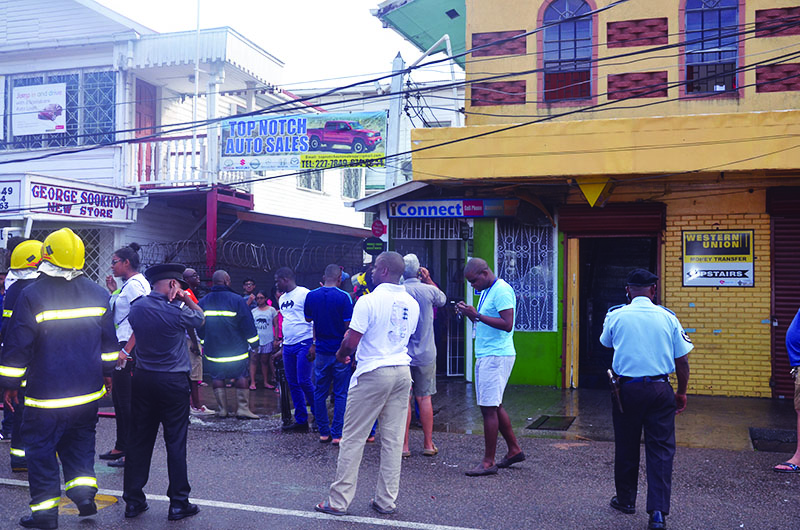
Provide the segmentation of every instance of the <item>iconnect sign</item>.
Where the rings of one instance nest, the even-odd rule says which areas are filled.
[[[683,257],[683,286],[690,287],[752,287],[754,283],[753,230],[714,230],[710,231],[682,231]]]
[[[443,199],[435,200],[389,201],[388,206],[388,213],[390,218],[452,218],[475,217],[511,217],[516,215],[519,205],[519,200],[515,199]]]

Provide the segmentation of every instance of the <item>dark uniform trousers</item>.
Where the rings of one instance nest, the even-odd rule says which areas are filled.
[[[97,491],[94,469],[95,443],[98,407],[98,402],[94,401],[87,404],[72,407],[51,409],[28,406],[24,409],[21,431],[25,444],[32,509],[41,503],[55,499],[56,507],[51,509],[34,510],[34,516],[48,515],[57,516],[57,505],[61,490],[58,460],[62,463],[66,495],[75,502],[94,498]]]
[[[134,371],[132,382],[132,418],[136,429],[132,432],[128,449],[126,455],[123,498],[128,505],[141,506],[146,501],[143,489],[148,480],[152,456],[159,425],[163,425],[163,432],[167,453],[167,461],[169,484],[167,494],[173,507],[185,508],[188,504],[190,489],[187,470],[187,436],[189,421],[189,409],[190,381],[188,372],[157,372],[144,370],[138,367]]]
[[[26,388],[23,386],[18,389],[18,395],[19,403],[15,405],[15,410],[12,431],[10,453],[10,462],[12,470],[26,467],[25,445],[21,433],[25,407],[24,402],[25,392]]]
[[[647,512],[658,510],[665,514],[669,514],[673,460],[675,452],[675,419],[676,405],[673,389],[668,382],[642,382],[623,383],[620,390],[624,414],[620,413],[616,406],[612,404],[615,439],[615,481],[617,496],[621,504],[634,505],[636,500],[639,468],[641,432],[644,427],[645,438],[646,470],[648,491],[647,496]]]
[[[133,365],[132,361],[127,361],[126,366],[119,370],[114,370],[112,377],[112,400],[114,407],[116,427],[116,438],[115,449],[126,453],[132,430],[131,409],[131,373]],[[124,347],[125,343],[121,341],[120,348]]]

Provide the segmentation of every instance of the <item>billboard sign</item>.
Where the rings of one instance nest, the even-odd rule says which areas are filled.
[[[66,132],[66,83],[55,83],[57,84],[36,85],[17,87],[13,87],[11,108],[12,114],[12,131],[14,136],[62,133]]]
[[[753,230],[713,230],[709,231],[682,231],[683,261],[683,286],[690,287],[753,287],[754,281]]]
[[[334,113],[295,115],[267,115],[232,118],[222,122],[222,132],[220,162],[220,171],[245,171],[323,169],[342,167],[372,167],[385,165],[386,112],[361,112],[357,113]]]

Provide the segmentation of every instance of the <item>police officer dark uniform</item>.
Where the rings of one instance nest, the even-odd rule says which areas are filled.
[[[648,529],[666,529],[665,517],[669,513],[672,469],[675,450],[675,415],[686,408],[686,393],[689,376],[688,352],[694,347],[674,313],[665,308],[654,304],[657,276],[644,269],[635,269],[628,274],[626,290],[631,304],[611,308],[606,316],[600,342],[605,346],[614,348],[612,367],[621,382],[620,397],[622,411],[615,405],[612,413],[615,436],[615,482],[617,495],[611,499],[611,506],[624,513],[634,514],[637,491],[641,433],[644,428],[648,493],[647,498],[647,510],[650,515]],[[668,375],[675,371],[679,389],[674,393]]]
[[[189,286],[183,279],[184,265],[174,264],[158,264],[147,269],[145,276],[152,285],[152,291],[132,304],[128,318],[136,338],[137,360],[132,379],[132,416],[135,429],[126,455],[123,498],[126,503],[125,517],[132,518],[149,509],[143,489],[148,481],[152,455],[159,425],[162,425],[167,454],[170,505],[168,515],[168,520],[176,520],[197,514],[200,508],[188,501],[190,489],[187,472],[187,435],[189,422],[190,362],[186,341],[186,330],[202,326],[204,318],[200,308],[184,290]]]
[[[68,227],[49,234],[43,244],[39,279],[22,291],[14,307],[0,365],[0,387],[17,388],[25,377],[27,382],[22,429],[29,475],[32,514],[19,520],[22,526],[30,528],[57,528],[60,494],[59,459],[63,468],[66,494],[77,506],[80,516],[94,515],[97,510],[94,500],[97,484],[93,466],[98,405],[97,401],[105,394],[104,375],[110,379],[118,353],[112,316],[108,310],[109,295],[102,287],[83,276],[84,244]],[[16,390],[6,390],[6,403],[13,402]]]
[[[10,269],[8,274],[14,281],[6,291],[3,301],[2,323],[0,327],[0,336],[4,336],[9,328],[14,306],[23,288],[36,280],[39,274],[37,268],[41,260],[42,243],[37,240],[26,240],[16,246],[12,252],[10,260]],[[17,397],[18,402],[11,404],[14,408],[10,449],[10,463],[12,472],[27,472],[27,466],[21,428],[24,411],[24,400],[26,380],[22,380]]]
[[[230,276],[223,270],[217,270],[212,276],[212,291],[199,301],[206,319],[205,325],[197,331],[204,344],[204,372],[211,376],[213,389],[218,406],[217,413],[218,417],[226,417],[229,412],[225,384],[226,380],[235,379],[237,402],[236,417],[240,419],[259,419],[249,408],[249,393],[248,386],[250,350],[258,347],[259,340],[252,313],[242,296],[230,289]]]

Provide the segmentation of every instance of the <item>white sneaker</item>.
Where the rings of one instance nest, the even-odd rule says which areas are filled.
[[[197,408],[191,407],[191,414],[196,415],[212,415],[216,413],[215,411],[209,409],[204,405],[199,408]]]

